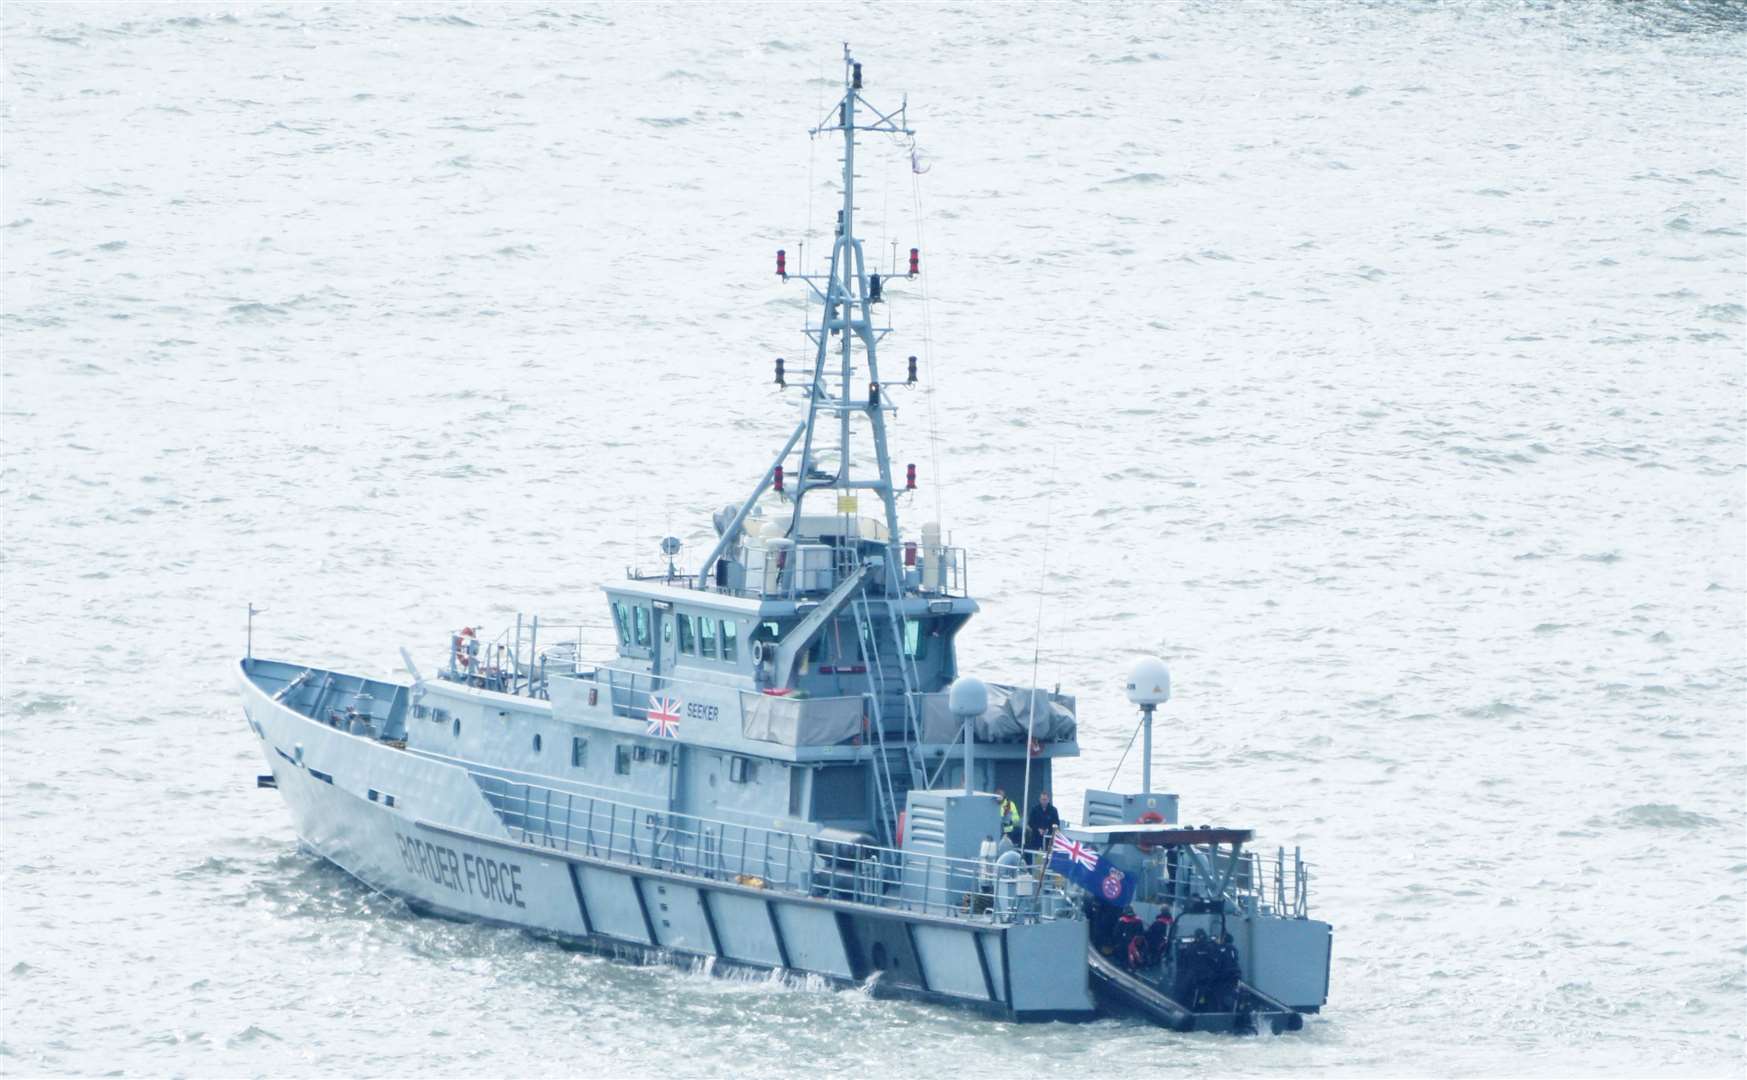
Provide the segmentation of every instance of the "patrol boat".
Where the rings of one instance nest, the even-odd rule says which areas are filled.
[[[1168,695],[1168,673],[1149,661],[1129,684],[1147,730],[1141,792],[1087,791],[1080,824],[1020,831],[1001,789],[1028,805],[1052,787],[1054,762],[1078,753],[1075,697],[960,676],[955,641],[979,607],[968,591],[968,560],[933,521],[908,534],[899,525],[899,497],[916,486],[914,465],[898,484],[886,447],[894,396],[918,381],[914,356],[900,386],[883,381],[877,355],[888,291],[920,273],[915,248],[905,275],[872,273],[854,227],[857,136],[911,137],[906,105],[884,112],[864,99],[862,66],[845,49],[843,94],[813,133],[843,138],[842,203],[825,272],[791,274],[779,250],[776,274],[809,290],[811,367],[795,384],[806,413],[744,497],[715,515],[716,540],[693,574],[678,571],[679,541],[663,541],[668,567],[605,585],[615,655],[591,663],[580,626],[523,617],[493,636],[471,626],[452,633],[429,674],[402,648],[409,683],[253,656],[253,636],[238,669],[247,720],[270,769],[257,783],[281,793],[306,848],[422,914],[504,924],[624,958],[801,975],[1025,1021],[1131,1013],[1181,1030],[1291,1029],[1326,1002],[1330,927],[1307,916],[1308,870],[1300,859],[1243,851],[1249,831],[1178,827],[1179,797],[1151,791],[1151,713]],[[1117,903],[1144,923],[1174,916],[1167,933],[1135,934]]]

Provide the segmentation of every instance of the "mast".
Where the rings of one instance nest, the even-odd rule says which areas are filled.
[[[887,447],[885,414],[894,408],[878,373],[877,344],[890,329],[873,325],[873,306],[883,301],[884,287],[877,272],[868,274],[861,241],[855,235],[855,153],[857,131],[914,137],[907,125],[907,96],[893,112],[883,112],[862,97],[862,68],[844,44],[844,93],[808,135],[838,132],[844,137],[842,197],[827,274],[787,273],[785,252],[777,251],[777,274],[786,281],[792,278],[805,282],[821,305],[820,320],[804,332],[815,348],[810,380],[802,385],[807,394],[807,415],[730,522],[718,526],[721,535],[698,569],[697,587],[707,587],[712,566],[730,549],[743,522],[767,489],[783,490],[783,464],[797,441],[801,442],[800,461],[794,480],[788,536],[798,539],[807,496],[828,490],[837,496],[830,512],[848,524],[859,516],[859,492],[870,491],[882,502],[887,548],[895,555],[899,542],[895,486]],[[857,416],[866,416],[875,465],[872,475],[855,476],[852,454]],[[856,380],[855,345],[858,341],[865,356],[865,385]],[[917,249],[910,249],[910,276],[917,274]],[[777,384],[786,386],[781,359],[777,361]]]
[[[858,491],[872,491],[882,502],[889,546],[895,547],[899,539],[894,485],[886,438],[885,415],[892,408],[879,375],[876,346],[887,330],[874,327],[872,307],[884,297],[878,274],[868,274],[861,240],[855,236],[855,153],[857,131],[912,136],[906,122],[907,97],[896,111],[885,113],[862,98],[862,68],[844,44],[844,93],[832,110],[809,135],[838,131],[844,139],[842,195],[828,272],[821,289],[818,275],[799,274],[822,302],[819,326],[806,332],[816,348],[811,381],[807,386],[808,414],[794,491],[790,535],[797,533],[808,494],[818,491],[835,491],[837,500],[831,512],[852,518],[859,513]],[[871,476],[854,476],[852,448],[856,417],[866,416],[875,462]],[[856,380],[855,346],[858,341],[865,356],[865,386]],[[826,468],[834,443],[835,469]],[[834,358],[836,371],[828,370]]]

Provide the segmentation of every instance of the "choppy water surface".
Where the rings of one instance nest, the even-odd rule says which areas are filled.
[[[73,7],[7,4],[4,16],[4,790],[3,1072],[979,1074],[1741,1072],[1747,925],[1743,518],[1743,24],[1731,5],[1391,5],[954,8]],[[503,931],[416,919],[299,852],[227,682],[252,599],[261,652],[386,672],[401,644],[434,658],[450,626],[598,612],[597,587],[674,532],[697,545],[712,509],[746,489],[793,418],[768,381],[771,356],[799,354],[799,293],[770,274],[770,253],[826,226],[835,153],[806,139],[845,35],[857,44],[875,101],[909,91],[927,160],[921,229],[902,147],[867,158],[862,203],[870,245],[925,248],[929,338],[915,289],[895,289],[888,356],[925,355],[940,448],[930,450],[927,397],[902,397],[894,456],[922,468],[911,526],[940,510],[986,607],[964,640],[967,670],[1027,679],[1043,589],[1042,679],[1082,694],[1084,756],[1065,770],[1061,802],[1108,782],[1132,730],[1119,681],[1138,652],[1166,655],[1178,677],[1158,771],[1192,819],[1252,826],[1317,863],[1314,910],[1337,925],[1331,1008],[1298,1038],[1175,1037],[1124,1023],[1019,1028],[846,994],[611,965]]]

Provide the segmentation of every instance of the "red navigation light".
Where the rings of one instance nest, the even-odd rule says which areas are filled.
[[[908,275],[913,278],[919,274],[919,249],[914,247],[909,250],[909,258]]]
[[[778,276],[786,280],[786,251],[783,249],[778,249],[776,253],[776,272]],[[911,264],[914,268],[914,257]]]
[[[784,489],[784,471],[783,466],[779,465],[774,468],[773,479],[774,490],[781,493]]]
[[[917,560],[917,543],[914,541],[906,541],[904,545],[904,565],[907,567],[915,567]]]
[[[917,470],[914,462],[906,465],[906,490],[915,490],[917,486]]]

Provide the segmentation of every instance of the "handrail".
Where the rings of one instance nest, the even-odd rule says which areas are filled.
[[[949,918],[1008,923],[1078,918],[1078,909],[1053,882],[1036,889],[1026,867],[999,867],[992,861],[948,857],[638,807],[601,798],[511,781],[469,770],[469,774],[505,826],[521,842],[728,883]]]
[[[890,774],[889,754],[887,750],[883,710],[879,699],[885,678],[864,595],[855,599],[854,610],[859,647],[866,661],[864,668],[870,691],[865,695],[877,746],[876,766],[873,770],[882,805],[881,824],[892,843],[899,842],[897,820],[901,810],[896,803],[896,786]]]

